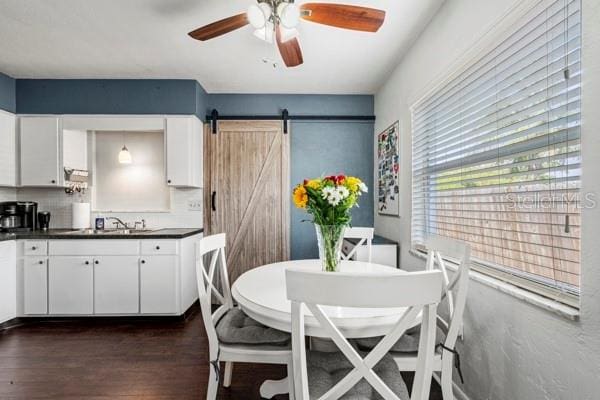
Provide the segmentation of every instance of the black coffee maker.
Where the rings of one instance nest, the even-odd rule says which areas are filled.
[[[37,211],[38,205],[36,202],[20,201],[15,201],[11,202],[0,202],[0,230],[6,232],[15,232],[36,230],[38,226],[37,219]]]

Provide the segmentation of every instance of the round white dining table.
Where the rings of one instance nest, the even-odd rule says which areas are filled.
[[[232,286],[232,296],[241,308],[248,316],[265,325],[282,331],[291,332],[291,304],[286,295],[285,269],[291,268],[312,271],[320,271],[322,267],[320,260],[295,260],[270,264],[247,271],[238,278]],[[386,335],[398,320],[406,311],[406,307],[390,308],[354,308],[322,306],[325,312],[340,331],[348,338],[356,338]],[[391,267],[372,263],[357,261],[342,261],[340,267],[342,272],[403,274],[407,272]],[[323,330],[307,308],[305,314],[305,335],[315,337],[328,337],[327,333]],[[415,324],[420,323],[416,319]]]

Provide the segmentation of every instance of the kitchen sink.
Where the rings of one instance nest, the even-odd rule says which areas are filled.
[[[86,229],[81,230],[77,230],[65,232],[62,234],[69,235],[125,235],[132,234],[149,233],[155,231],[148,229],[110,229],[104,230]]]

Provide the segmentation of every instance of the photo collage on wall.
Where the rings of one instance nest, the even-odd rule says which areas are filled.
[[[400,216],[399,181],[400,172],[399,145],[399,123],[397,120],[393,125],[388,128],[378,135],[378,213],[384,215]]]

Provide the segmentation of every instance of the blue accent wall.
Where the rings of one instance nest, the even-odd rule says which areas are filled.
[[[0,73],[0,109],[14,113],[16,112],[16,84],[15,80],[7,75]]]
[[[372,190],[373,186],[373,138],[374,124],[370,122],[326,121],[292,121],[290,130],[291,166],[291,182],[293,186],[306,178],[343,173],[360,177]],[[280,95],[258,94],[208,94],[208,109],[216,108],[221,115],[269,115],[278,114],[286,107],[292,115],[374,115],[374,98],[369,95]],[[306,213],[295,208],[291,202],[291,259],[318,258],[318,252],[314,227],[311,223],[302,221],[310,218]],[[373,195],[369,193],[360,199],[360,207],[353,210],[353,226],[373,226]]]
[[[296,115],[374,115],[374,99],[372,95],[309,95],[287,94],[208,94],[208,114],[213,108],[223,115],[268,115],[279,114],[283,109],[287,108],[291,114]]]
[[[18,79],[16,83],[16,96],[17,112],[24,114],[182,114],[196,114],[204,121],[206,103],[206,92],[196,80],[168,80],[102,79]]]
[[[359,177],[366,183],[371,191],[373,187],[373,123],[355,122],[293,122],[291,129],[291,181],[294,185],[308,178],[342,173]],[[291,259],[318,258],[315,228],[310,222],[301,222],[310,218],[304,211],[296,209],[292,203],[291,222]],[[373,195],[369,193],[360,198],[359,207],[352,210],[352,225],[373,227]]]

